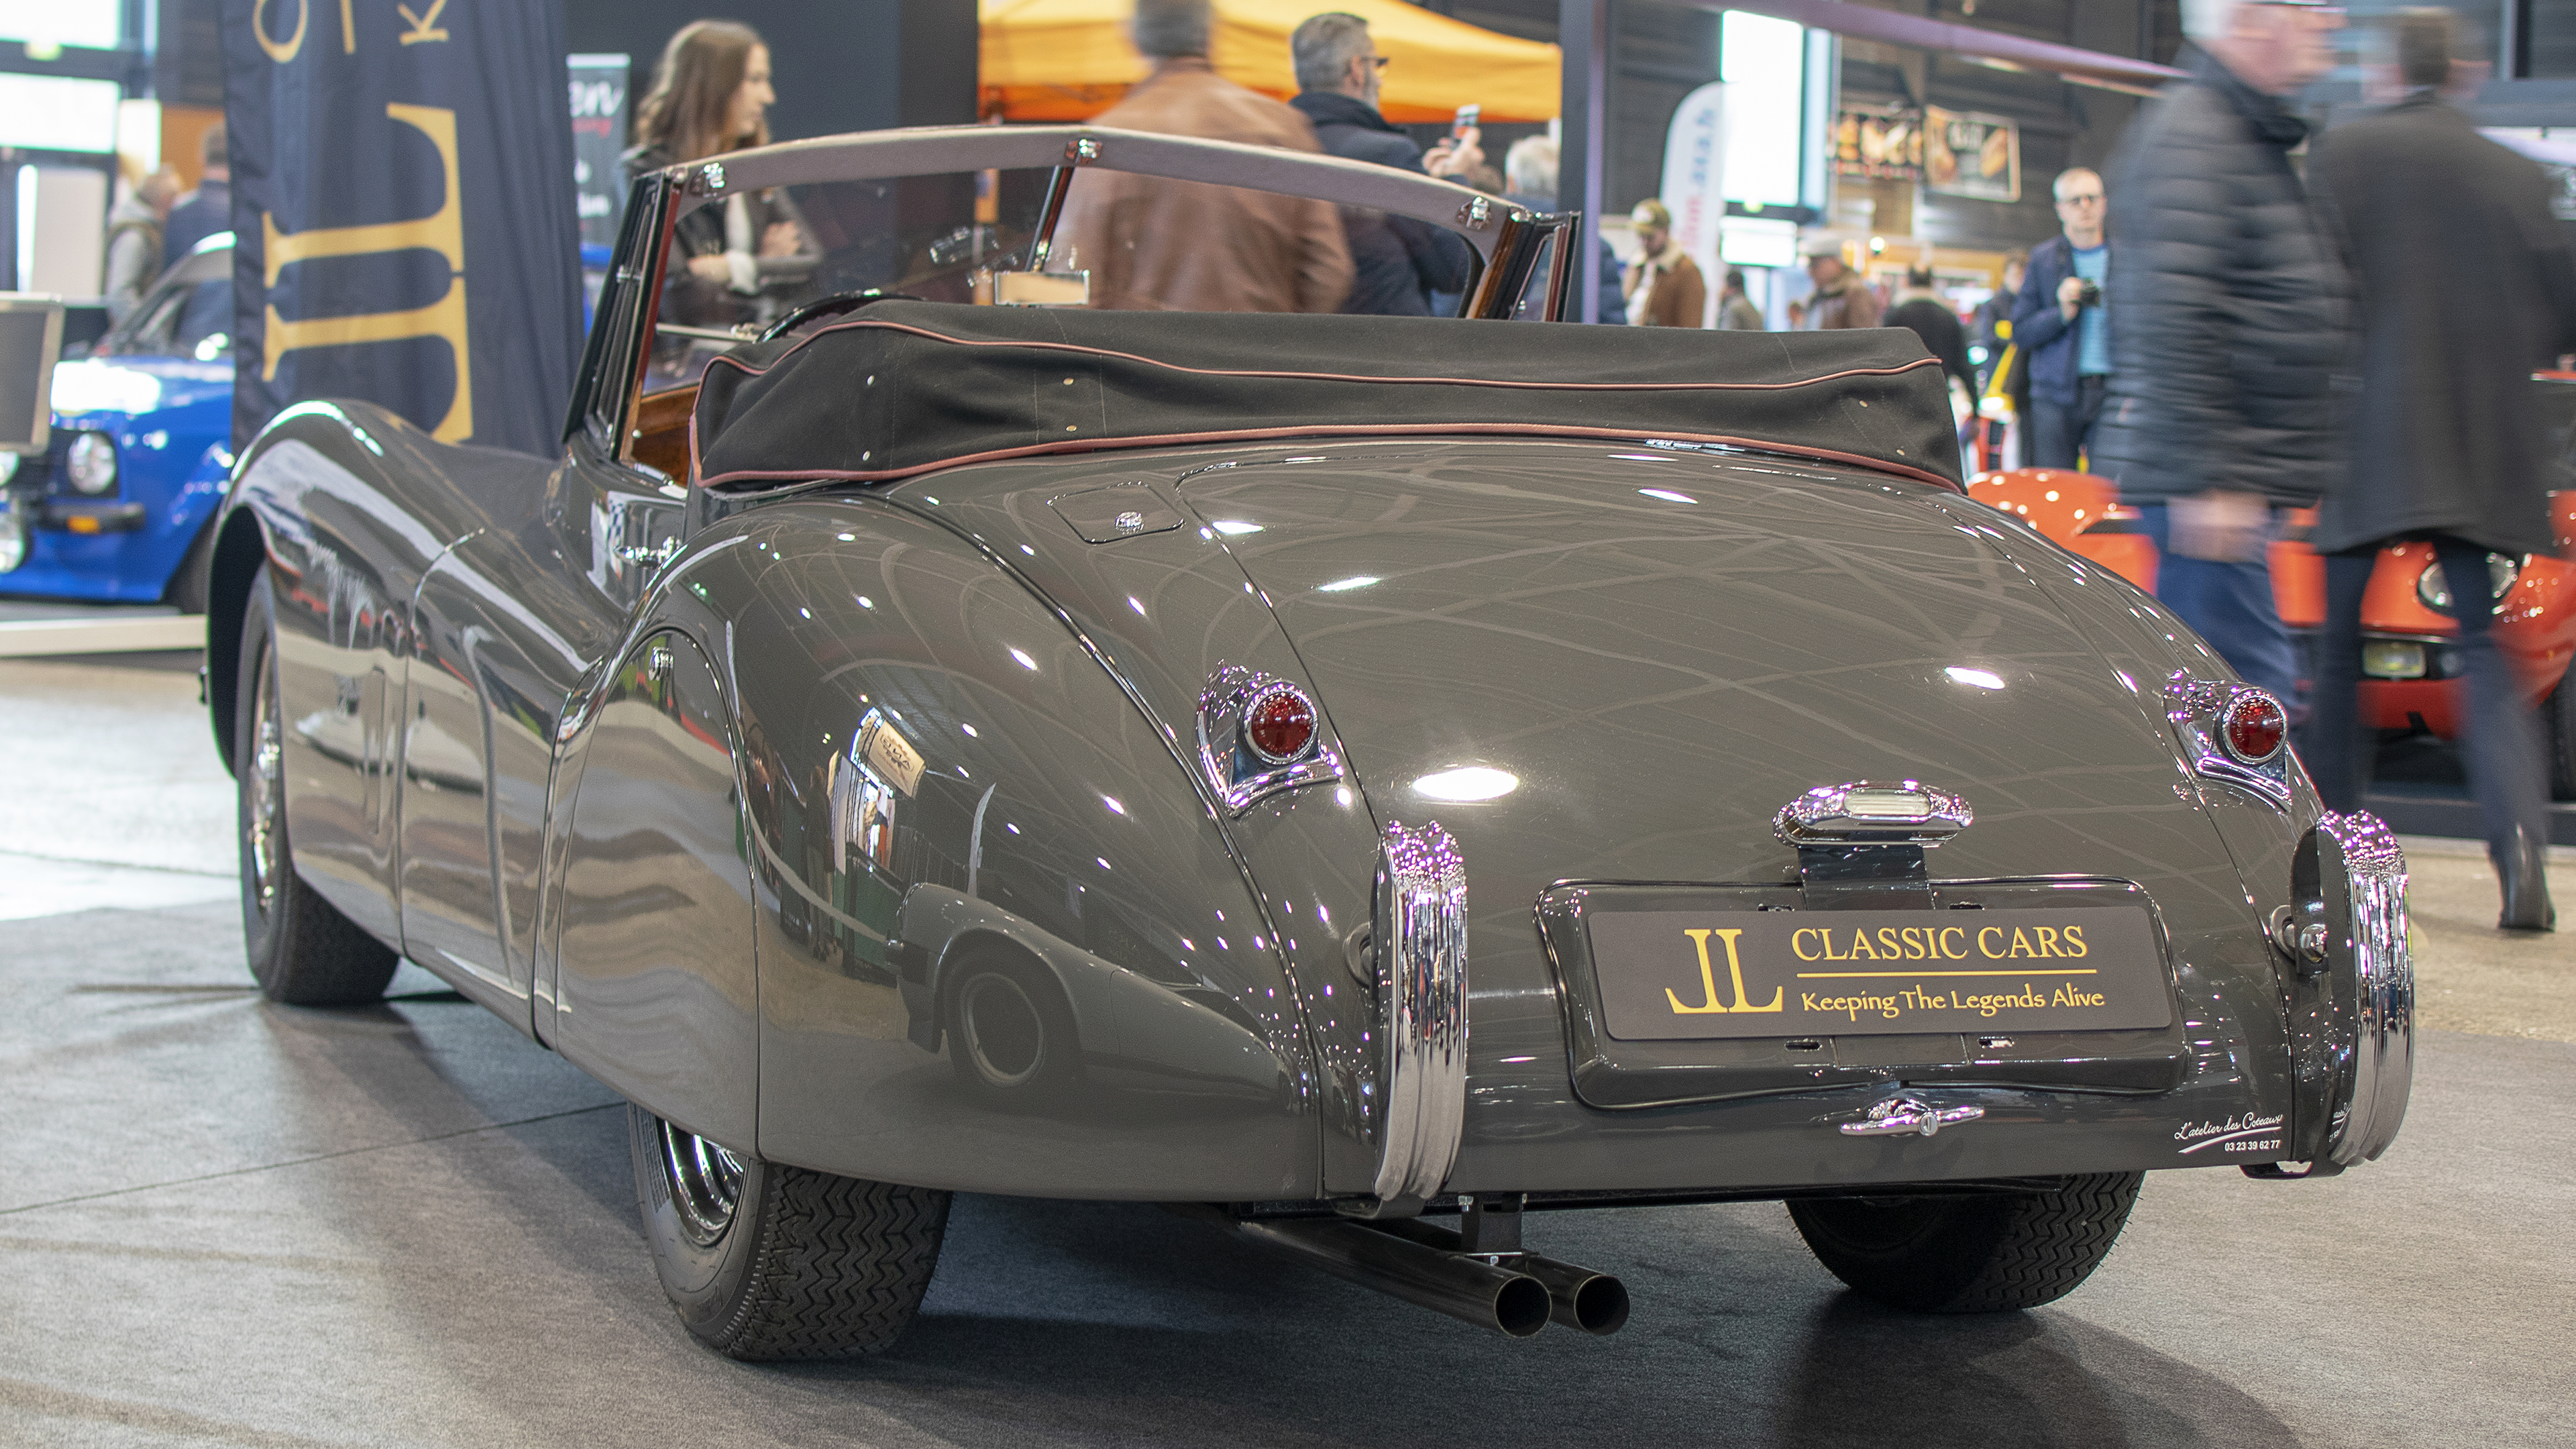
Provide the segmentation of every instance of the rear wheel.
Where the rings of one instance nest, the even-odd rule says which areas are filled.
[[[1854,1291],[1897,1308],[1930,1313],[2002,1312],[2032,1308],[2055,1301],[2084,1282],[2110,1251],[2135,1203],[2143,1173],[2073,1176],[2060,1191],[1941,1197],[1871,1197],[1791,1201],[1788,1207],[1794,1223],[1820,1262]]]
[[[928,1287],[944,1236],[950,1193],[802,1170],[735,1153],[630,1105],[630,1151],[646,1236],[666,1294],[690,1334],[729,1358],[754,1361],[852,1356],[888,1349],[909,1326]]]
[[[268,576],[264,565],[254,579],[241,640],[233,736],[242,901],[246,954],[253,975],[267,998],[284,1004],[306,1006],[359,1004],[379,1000],[399,961],[395,953],[353,923],[307,886],[293,869],[288,835],[280,705]]]
[[[2541,707],[2547,727],[2547,746],[2552,799],[2560,801],[2576,801],[2576,663],[2571,663],[2570,669]]]

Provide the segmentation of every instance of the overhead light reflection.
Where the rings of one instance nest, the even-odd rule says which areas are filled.
[[[1466,802],[1496,799],[1513,791],[1520,783],[1518,777],[1506,771],[1487,767],[1465,767],[1426,775],[1412,782],[1414,792],[1430,799]]]
[[[1956,682],[1984,689],[1999,690],[2005,688],[2005,681],[1995,673],[1987,670],[1955,666],[1951,666],[1944,671],[1949,678]]]
[[[1363,588],[1381,581],[1379,576],[1354,576],[1316,586],[1319,592],[1336,592]]]
[[[1025,651],[1017,647],[1009,647],[1008,652],[1020,665],[1029,670],[1034,671],[1038,668],[1037,662]]]
[[[1262,531],[1261,525],[1241,520],[1216,520],[1212,525],[1217,532],[1231,536],[1246,535]]]
[[[1698,501],[1695,497],[1674,491],[1648,488],[1638,490],[1641,495],[1663,500],[1694,505]]]

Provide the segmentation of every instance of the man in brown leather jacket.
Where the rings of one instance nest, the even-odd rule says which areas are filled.
[[[1050,266],[1090,271],[1091,306],[1112,309],[1334,313],[1352,288],[1353,268],[1338,209],[1329,203],[1199,183],[1097,171],[1084,173],[1070,191]],[[1296,110],[1217,77],[1206,58],[1211,19],[1208,0],[1137,0],[1131,31],[1138,49],[1156,63],[1151,75],[1096,121],[1103,126],[1320,152],[1310,124]]]

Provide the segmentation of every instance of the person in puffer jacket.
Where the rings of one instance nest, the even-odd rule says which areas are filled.
[[[2157,594],[2251,683],[2273,692],[2296,717],[2298,667],[2275,604],[2265,552],[2286,509],[2314,504],[2340,477],[2335,379],[2348,354],[2347,290],[2335,249],[2290,158],[2308,129],[2282,102],[2330,67],[2326,37],[2341,13],[2319,5],[2184,0],[2189,79],[2169,87],[2139,113],[2114,160],[2109,233],[2117,242],[2105,291],[2114,336],[2113,382],[2095,448],[2126,503],[2139,507],[2161,554]]]

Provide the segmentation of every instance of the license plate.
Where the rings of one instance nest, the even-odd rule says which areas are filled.
[[[1782,1038],[1923,1033],[2061,1032],[2165,1027],[2173,1017],[2166,968],[2149,912],[2141,905],[2039,909],[1782,911],[1614,910],[1586,913],[1590,947],[1610,1037],[1625,1040]]]

